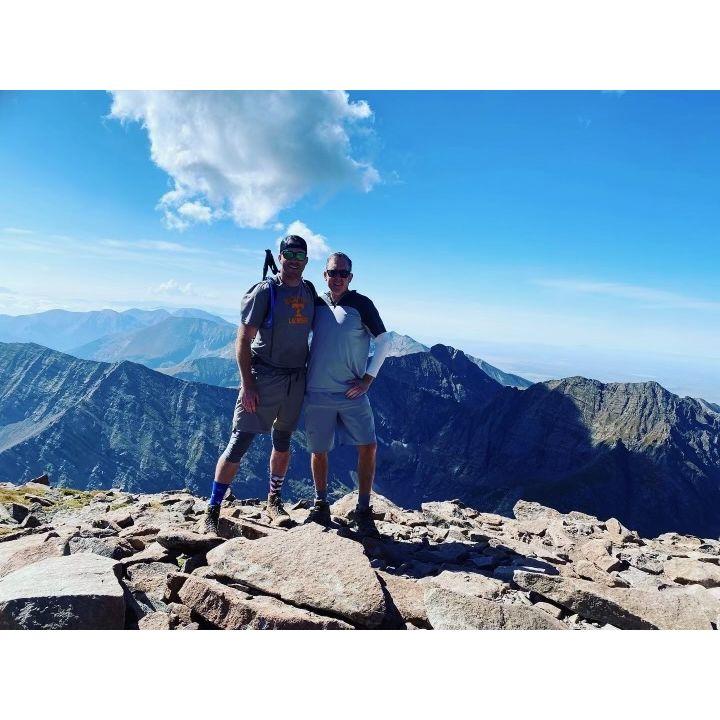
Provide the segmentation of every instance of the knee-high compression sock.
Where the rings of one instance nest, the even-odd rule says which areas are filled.
[[[229,487],[229,484],[225,484],[214,481],[212,486],[211,495],[208,503],[210,507],[211,506],[218,506],[221,504],[224,497]]]
[[[370,503],[370,492],[366,493],[359,493],[358,497],[357,506],[357,510],[368,510]]]
[[[269,490],[270,494],[280,494],[285,476],[281,476],[270,473],[270,477]]]

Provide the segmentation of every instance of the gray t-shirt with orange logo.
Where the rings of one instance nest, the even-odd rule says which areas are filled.
[[[252,355],[265,364],[284,369],[305,367],[308,353],[308,339],[312,328],[315,297],[309,284],[302,281],[296,288],[281,284],[279,276],[261,282],[249,289],[241,303],[241,323],[259,328],[251,345]],[[263,327],[270,313],[271,293],[270,283],[273,283],[275,300],[272,309],[273,321],[271,327]]]

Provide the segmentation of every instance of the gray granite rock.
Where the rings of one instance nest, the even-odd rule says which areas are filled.
[[[386,609],[382,589],[361,544],[328,531],[313,523],[295,528],[285,533],[251,541],[236,539],[227,542],[234,544],[221,556],[208,553],[208,562],[219,570],[261,592],[274,595],[295,605],[344,618],[355,624],[377,628],[383,621]]]
[[[121,629],[124,624],[125,606],[123,589],[117,579],[118,563],[112,559],[90,554],[77,554],[58,557],[50,557],[17,570],[0,580],[0,629]]]
[[[533,606],[507,604],[455,592],[442,588],[428,587],[425,593],[425,602],[428,617],[433,629],[450,630],[488,629],[495,630],[530,630],[567,629],[566,625],[548,613]]]
[[[191,576],[183,585],[179,592],[182,603],[204,618],[208,622],[222,629],[352,629],[351,625],[338,619],[319,615],[306,609],[291,606],[273,597],[265,596],[255,596],[226,586],[213,580]]]

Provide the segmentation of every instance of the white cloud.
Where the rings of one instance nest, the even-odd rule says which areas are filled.
[[[149,289],[149,292],[155,295],[167,295],[169,294],[190,296],[195,294],[192,283],[189,282],[184,284],[179,283],[174,279],[170,279],[167,281],[162,283],[155,287]]]
[[[2,228],[2,232],[7,234],[22,235],[30,235],[35,234],[33,230],[11,227]]]
[[[139,249],[152,250],[163,252],[184,253],[189,253],[194,254],[201,251],[191,247],[177,243],[166,241],[154,241],[144,240],[132,242],[122,240],[108,239],[103,239],[99,241],[100,245],[107,247],[114,248]]]
[[[328,194],[347,186],[368,192],[381,178],[371,163],[354,158],[350,135],[372,119],[372,111],[365,101],[351,101],[344,91],[310,92],[246,92],[240,91],[140,92],[114,91],[110,116],[123,121],[141,122],[149,134],[152,160],[171,176],[175,187],[161,198],[158,207],[163,211],[165,223],[171,228],[184,229],[192,222],[231,217],[240,227],[263,228],[281,212],[312,191]]]
[[[178,208],[178,213],[184,217],[188,218],[197,222],[204,222],[208,223],[211,221],[213,214],[211,208],[199,202],[186,202]]]
[[[534,281],[539,285],[546,287],[577,293],[597,295],[639,301],[645,308],[658,309],[720,310],[720,302],[695,298],[672,292],[641,286],[610,282],[589,281],[577,279],[547,279]]]
[[[325,237],[319,234],[313,233],[304,223],[299,220],[295,220],[287,226],[282,236],[277,238],[276,245],[279,249],[279,244],[283,237],[289,235],[298,235],[305,239],[308,249],[308,256],[312,259],[324,259],[330,254],[331,250]]]

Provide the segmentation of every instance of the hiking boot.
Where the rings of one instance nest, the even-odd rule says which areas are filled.
[[[199,531],[204,534],[218,535],[218,523],[220,511],[220,505],[213,506],[208,506],[204,515],[200,522]]]
[[[321,500],[316,500],[305,522],[306,524],[313,522],[317,523],[325,527],[329,527],[331,524],[331,517],[329,504],[325,501]]]
[[[281,497],[279,493],[271,493],[268,495],[266,511],[270,519],[272,525],[279,527],[292,527],[295,523],[284,508]]]
[[[360,536],[378,538],[382,537],[374,522],[372,507],[370,506],[367,510],[363,510],[356,508],[348,514],[348,519],[352,520],[355,530]]]

